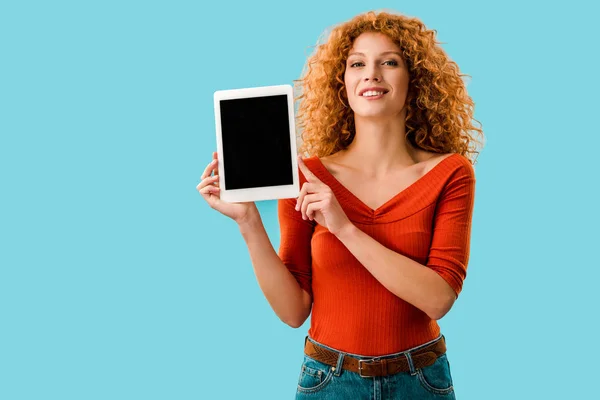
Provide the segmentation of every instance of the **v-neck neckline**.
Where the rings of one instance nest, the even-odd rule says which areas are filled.
[[[452,153],[445,157],[435,165],[427,172],[386,201],[375,209],[374,209],[369,206],[341,183],[327,168],[322,162],[319,157],[315,156],[318,162],[318,166],[336,187],[366,209],[373,215],[377,214],[402,196],[411,191],[420,183],[424,181],[435,170],[442,164],[457,154],[458,153]]]

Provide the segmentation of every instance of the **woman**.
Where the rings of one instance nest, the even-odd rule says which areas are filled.
[[[296,398],[358,399],[455,398],[444,339],[436,321],[449,311],[461,290],[466,275],[475,185],[475,175],[469,155],[475,153],[473,133],[482,134],[482,130],[473,126],[473,102],[466,93],[459,69],[436,44],[434,31],[427,30],[419,20],[394,14],[369,12],[336,27],[308,61],[303,77],[297,82],[301,90],[298,118],[304,141],[301,149],[311,157],[299,160],[301,191],[298,198],[278,201],[281,236],[279,255],[273,250],[254,203],[226,204],[220,200],[215,159],[206,169],[197,188],[211,207],[236,220],[247,245],[260,287],[280,320],[293,327],[300,327],[312,312]]]

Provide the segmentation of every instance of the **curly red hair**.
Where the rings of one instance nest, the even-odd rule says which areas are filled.
[[[435,39],[436,31],[427,29],[419,19],[383,12],[369,11],[335,27],[331,32],[326,42],[318,45],[316,51],[308,60],[300,79],[294,81],[298,96],[297,124],[301,142],[299,153],[324,157],[346,148],[355,137],[354,114],[348,103],[344,79],[347,57],[355,39],[364,32],[379,32],[387,35],[400,47],[410,76],[405,125],[407,138],[413,146],[436,153],[459,153],[475,164],[478,144],[484,144],[475,139],[475,135],[483,136],[481,124],[473,118],[474,103],[467,93],[462,77],[457,64],[450,59]],[[473,126],[473,120],[478,123],[480,127]]]

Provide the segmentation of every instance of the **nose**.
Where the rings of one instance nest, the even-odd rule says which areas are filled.
[[[365,68],[365,72],[364,81],[366,82],[370,81],[379,82],[381,79],[381,74],[379,70],[376,66],[373,65],[369,68]]]

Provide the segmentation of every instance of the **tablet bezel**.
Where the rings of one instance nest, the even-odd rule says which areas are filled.
[[[299,196],[299,175],[298,171],[296,137],[294,109],[293,89],[291,85],[278,85],[272,86],[258,87],[215,91],[214,96],[214,102],[217,146],[220,194],[220,198],[224,201],[231,203],[240,202],[247,202],[288,198],[295,198]],[[272,186],[268,187],[238,189],[228,190],[225,186],[225,172],[224,163],[226,162],[223,152],[222,130],[221,123],[220,101],[225,100],[257,97],[270,96],[274,95],[287,95],[290,142],[290,155],[292,166],[293,183],[289,185]]]

